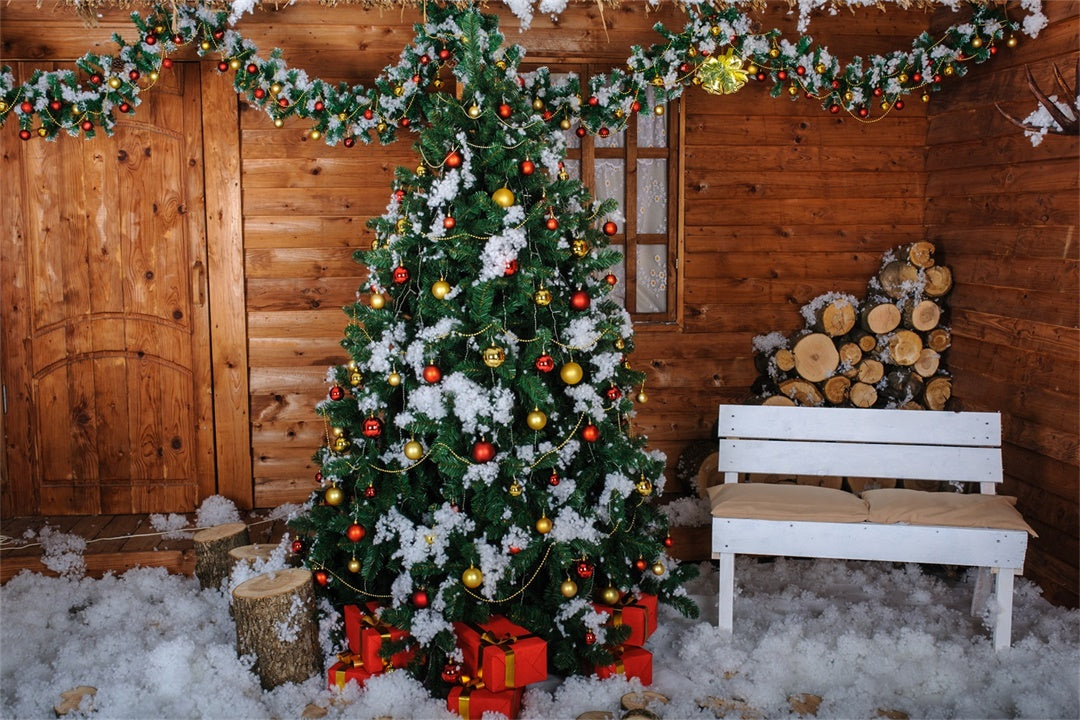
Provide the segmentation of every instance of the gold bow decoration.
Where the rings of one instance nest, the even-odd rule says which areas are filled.
[[[703,89],[709,93],[718,95],[735,93],[747,83],[748,73],[743,67],[743,59],[734,54],[734,48],[729,47],[723,55],[714,55],[708,58],[698,67],[697,74]]]
[[[499,647],[503,652],[505,659],[505,682],[507,686],[513,687],[516,677],[515,654],[512,646],[519,640],[529,637],[533,637],[532,633],[520,636],[516,636],[510,633],[505,633],[501,638],[494,633],[475,623],[468,623],[469,627],[480,636],[480,646],[477,662],[477,675],[481,676],[484,650],[488,647]]]

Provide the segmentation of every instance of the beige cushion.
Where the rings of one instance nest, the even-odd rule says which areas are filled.
[[[861,498],[845,491],[809,485],[746,483],[729,483],[709,488],[709,497],[713,516],[724,518],[745,518],[766,520],[836,522],[862,522],[868,519],[867,505]]]
[[[982,494],[966,494],[951,492],[932,492],[907,489],[876,489],[863,492],[862,497],[869,505],[869,521],[882,524],[905,523],[916,525],[932,525],[989,528],[1026,531],[1033,537],[1037,536],[1015,508],[1016,497]]]

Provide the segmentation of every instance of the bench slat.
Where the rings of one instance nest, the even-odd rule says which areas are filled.
[[[722,472],[738,472],[824,476],[878,477],[946,481],[963,481],[1001,483],[1002,479],[1002,462],[1000,448],[963,447],[920,445],[834,443],[809,441],[720,439],[718,470]]]
[[[846,523],[800,522],[729,518],[714,518],[712,545],[714,559],[722,553],[921,563],[1023,569],[1027,540],[1026,532],[982,528]]]
[[[805,440],[940,445],[944,436],[948,445],[1001,446],[1000,414],[996,413],[973,412],[919,411],[887,409],[720,405],[718,437],[773,438],[781,437],[794,440]]]

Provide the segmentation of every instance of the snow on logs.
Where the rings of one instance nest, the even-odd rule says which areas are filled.
[[[196,562],[194,572],[202,588],[219,588],[223,580],[228,577],[235,560],[229,556],[229,550],[249,543],[249,533],[246,523],[236,522],[206,528],[195,533],[193,539]]]
[[[806,328],[790,336],[775,332],[754,338],[755,362],[759,375],[753,386],[753,403],[943,409],[951,396],[951,379],[941,366],[941,354],[952,344],[948,328],[943,326],[943,298],[952,288],[952,272],[946,267],[935,264],[933,243],[923,241],[903,245],[883,254],[878,272],[869,280],[863,301],[836,291],[819,296],[801,308]]]

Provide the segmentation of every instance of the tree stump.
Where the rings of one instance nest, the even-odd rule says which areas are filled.
[[[249,543],[248,529],[246,523],[239,522],[225,524],[198,531],[192,536],[196,560],[195,574],[203,588],[219,588],[223,580],[229,576],[233,561],[229,555],[229,550]]]
[[[839,354],[832,338],[822,333],[811,333],[804,336],[797,341],[792,349],[795,359],[795,370],[801,377],[810,382],[819,382],[832,375],[835,371],[839,363]]]
[[[256,658],[254,668],[264,689],[270,689],[288,682],[300,683],[322,671],[317,622],[315,615],[315,600],[311,571],[295,568],[257,576],[238,585],[232,592],[232,608],[236,623],[237,655],[253,654]]]

